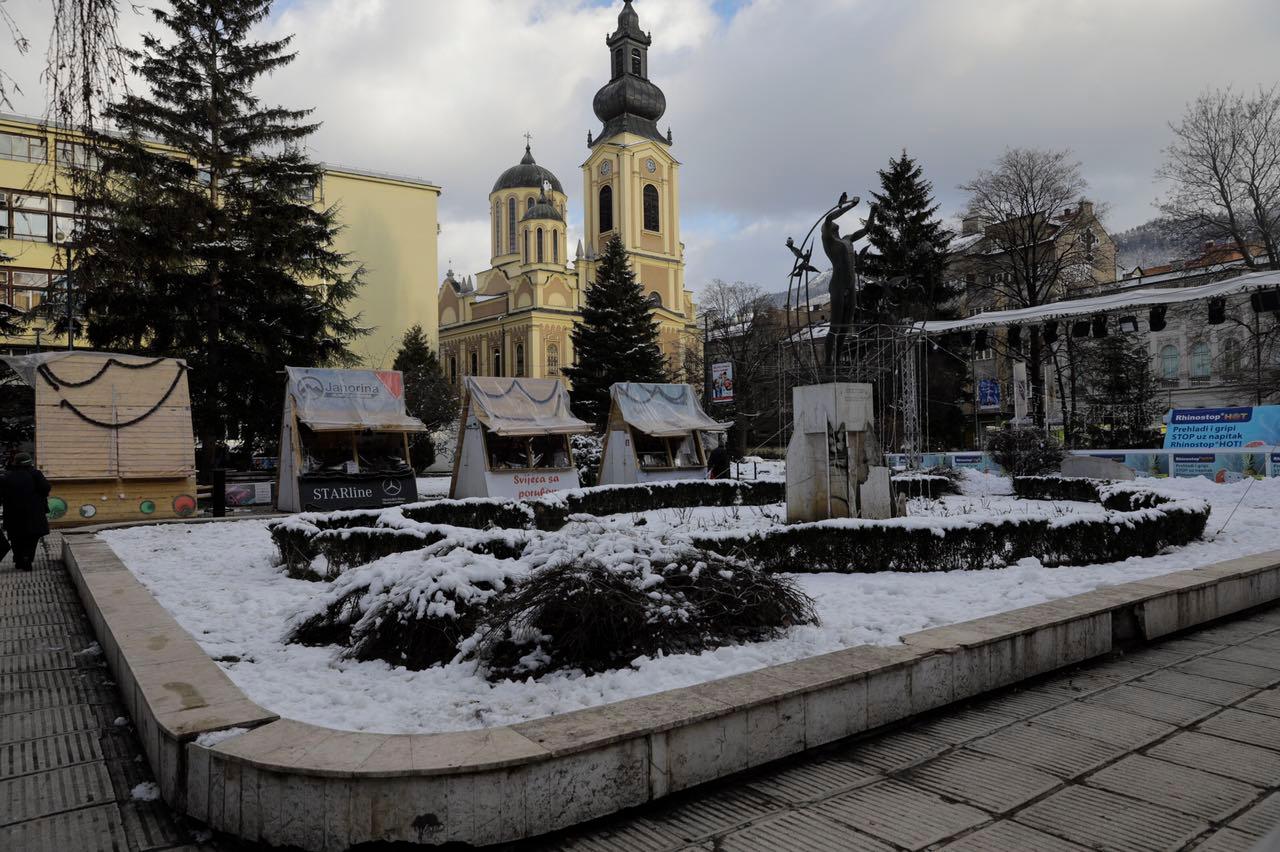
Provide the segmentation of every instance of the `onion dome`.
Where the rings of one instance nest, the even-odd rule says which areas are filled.
[[[546,181],[550,183],[552,191],[564,194],[562,185],[556,176],[547,169],[537,164],[527,144],[525,154],[519,164],[508,169],[498,178],[490,193],[495,193],[503,190],[528,188],[541,189]]]
[[[598,91],[593,104],[595,115],[605,126],[594,144],[627,132],[669,144],[668,138],[658,130],[657,123],[665,113],[667,106],[666,98],[661,89],[649,80],[648,53],[652,40],[641,28],[631,0],[626,0],[618,21],[618,29],[605,40],[611,53],[612,73],[611,81]]]

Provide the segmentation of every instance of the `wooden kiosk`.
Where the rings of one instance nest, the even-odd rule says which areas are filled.
[[[581,482],[572,458],[569,435],[591,432],[590,424],[571,416],[568,392],[558,379],[500,378],[467,377],[450,496],[455,499],[487,497],[529,499],[551,492],[578,488]]]
[[[377,508],[401,505],[417,501],[416,477],[411,465],[408,435],[428,431],[422,421],[406,414],[403,379],[399,371],[339,370],[288,367],[279,452],[277,508],[289,512]]]
[[[705,413],[692,387],[686,384],[617,383],[611,387],[611,408],[606,432],[600,479],[601,486],[708,478],[708,463],[703,437],[707,433],[723,433],[733,425],[715,421]]]
[[[5,357],[5,361],[35,392],[35,462],[50,481],[49,518],[53,527],[187,517],[196,513],[195,449],[186,363],[180,360],[83,351],[64,351]]]

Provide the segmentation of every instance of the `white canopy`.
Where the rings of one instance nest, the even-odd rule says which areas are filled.
[[[725,432],[734,424],[717,422],[706,414],[691,386],[682,384],[617,383],[611,387],[611,394],[624,422],[641,432],[656,437],[676,437],[696,431]]]
[[[340,370],[287,367],[289,393],[296,408],[298,420],[317,432],[370,430],[375,431],[417,433],[428,431],[422,421],[406,414],[403,378],[399,371]]]
[[[928,335],[987,328],[1039,323],[1052,320],[1087,316],[1153,306],[1191,302],[1241,294],[1280,287],[1280,271],[1269,270],[1242,275],[1226,280],[1192,287],[1174,288],[1151,288],[1112,292],[1094,297],[1061,301],[1035,307],[981,313],[967,319],[918,323],[913,328],[915,332]]]
[[[591,425],[574,417],[571,412],[568,392],[558,379],[505,378],[468,377],[466,387],[471,403],[471,411],[484,426],[502,437],[585,433],[591,431]]]

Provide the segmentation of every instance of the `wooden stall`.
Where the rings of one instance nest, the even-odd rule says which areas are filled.
[[[467,377],[450,496],[455,499],[485,497],[528,499],[555,491],[579,488],[580,480],[572,459],[570,436],[591,431],[590,424],[571,416],[568,392],[558,379],[500,378]]]
[[[611,407],[606,431],[600,479],[600,485],[612,485],[708,478],[708,463],[704,434],[726,432],[733,424],[716,422],[705,413],[693,388],[685,384],[617,383],[611,387]]]
[[[399,371],[340,370],[287,367],[288,383],[282,420],[276,504],[281,511],[320,511],[388,507],[417,501],[416,477],[412,467],[408,435],[428,431],[422,421],[406,414],[403,379]]]
[[[8,357],[4,359],[35,392],[35,463],[53,485],[49,501],[50,524],[55,527],[192,516],[196,511],[195,449],[186,363],[181,360],[84,351],[66,351]]]

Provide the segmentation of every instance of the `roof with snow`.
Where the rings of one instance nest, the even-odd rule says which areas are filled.
[[[657,437],[679,437],[695,431],[725,432],[734,424],[715,421],[706,414],[691,386],[685,384],[617,383],[611,389],[612,400],[625,423],[645,434]]]
[[[572,415],[568,393],[563,383],[556,379],[468,377],[465,383],[471,412],[489,430],[501,436],[526,436],[585,433],[591,431],[591,425]]]
[[[1240,276],[1223,281],[1190,287],[1131,289],[1088,298],[1061,301],[1035,307],[981,313],[967,319],[919,323],[914,326],[915,331],[929,335],[968,330],[1038,323],[1052,320],[1093,315],[1151,306],[1192,302],[1271,289],[1280,287],[1280,271],[1269,270]]]

